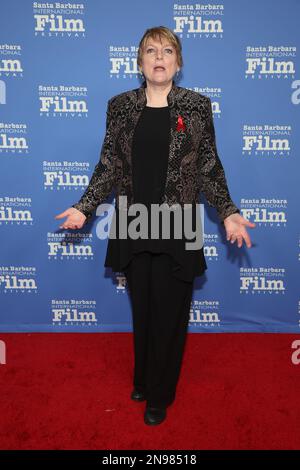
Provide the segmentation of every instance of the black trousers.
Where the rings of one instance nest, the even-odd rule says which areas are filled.
[[[175,400],[176,388],[180,373],[184,350],[193,290],[193,281],[183,281],[172,276],[171,269],[171,256],[163,253],[153,253],[145,251],[135,254],[127,267],[124,271],[127,281],[132,310],[134,349],[134,364],[133,385],[139,390],[145,393],[148,406],[168,406]]]

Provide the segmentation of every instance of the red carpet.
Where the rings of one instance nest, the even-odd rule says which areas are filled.
[[[96,334],[44,333],[20,334],[0,334],[0,339],[5,341],[7,349],[7,364],[0,365],[1,383],[1,416],[0,449],[234,449],[300,449],[300,366],[292,363],[292,342],[300,337],[294,334],[202,334],[189,333],[176,400],[168,410],[167,420],[158,426],[146,426],[143,421],[144,403],[136,403],[129,399],[132,386],[132,333]]]

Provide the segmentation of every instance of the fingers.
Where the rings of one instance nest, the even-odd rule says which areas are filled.
[[[241,222],[240,226],[239,226],[235,224],[228,224],[226,228],[227,232],[227,241],[230,241],[233,245],[236,241],[239,248],[242,246],[244,240],[248,248],[251,248],[252,244],[251,243],[250,237],[245,227],[246,226],[250,228],[255,228],[256,224],[247,220],[246,218],[241,217],[240,223]]]
[[[256,224],[250,221],[243,217],[244,216],[239,215],[240,217],[238,222],[242,224],[251,228],[255,228],[256,226]],[[237,214],[232,214],[235,215]]]
[[[241,216],[241,220],[240,221],[242,224],[251,228],[255,228],[256,226],[256,224],[252,222]]]
[[[237,241],[239,249],[242,245],[243,243],[243,238],[241,235],[237,237]]]
[[[256,224],[245,219],[247,223],[244,224],[251,228],[255,228]]]
[[[78,225],[72,224],[65,224],[67,223],[60,225],[59,228],[64,229],[78,229],[79,227]]]
[[[68,212],[66,211],[63,212],[55,216],[55,219],[60,219],[65,217],[69,214],[66,213]]]
[[[252,246],[251,241],[249,235],[246,230],[239,234],[236,234],[232,233],[227,235],[227,241],[230,241],[231,243],[232,244],[236,242],[237,240],[237,244],[239,248],[242,247],[243,243],[243,239],[244,239],[247,247],[249,248]]]
[[[79,224],[74,223],[71,221],[79,217],[73,217],[73,211],[68,208],[68,209],[61,213],[55,216],[55,219],[61,219],[67,217],[66,221],[59,226],[60,229],[80,229],[82,226],[83,225],[79,223]]]
[[[237,235],[239,236],[232,235],[229,239],[227,238],[231,243],[232,244],[236,242],[236,240],[239,248],[241,247],[243,242],[243,238],[242,235]]]

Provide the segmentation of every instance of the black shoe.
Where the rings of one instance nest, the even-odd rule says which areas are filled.
[[[159,424],[166,419],[166,408],[160,408],[147,406],[145,410],[144,416],[144,420],[145,424],[150,425],[155,425]]]
[[[146,399],[145,395],[141,392],[135,389],[134,388],[131,394],[131,399],[135,401],[144,401]]]

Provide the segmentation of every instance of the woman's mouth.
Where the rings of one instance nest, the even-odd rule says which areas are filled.
[[[154,67],[154,70],[157,71],[164,71],[165,69],[165,68],[161,66],[158,66]]]

